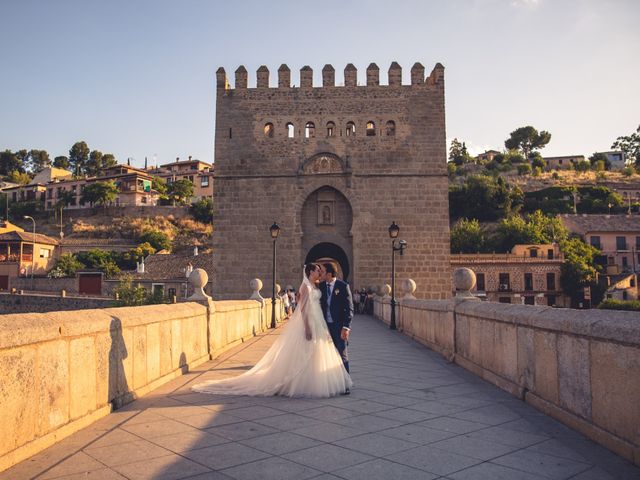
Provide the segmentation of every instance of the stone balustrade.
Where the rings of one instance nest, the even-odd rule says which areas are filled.
[[[271,322],[271,303],[252,300],[234,301],[213,301],[207,299],[201,302],[60,312],[0,315],[0,369],[2,376],[0,383],[0,471],[23,460],[111,412],[112,408],[128,403],[252,336],[267,329]],[[275,312],[279,321],[281,309],[279,305]]]
[[[640,342],[640,319],[637,312],[563,309],[548,307],[483,302],[466,296],[474,283],[464,274],[459,276],[465,287],[453,300],[435,301],[400,298],[396,313],[398,330],[436,351],[457,364],[518,397],[633,462],[640,464]],[[375,298],[374,315],[388,324],[390,320],[390,297]]]

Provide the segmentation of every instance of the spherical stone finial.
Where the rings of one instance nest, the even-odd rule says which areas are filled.
[[[255,300],[263,303],[264,299],[261,295],[260,292],[263,287],[263,282],[259,278],[255,278],[250,281],[250,286],[252,290],[252,294],[249,298]]]
[[[403,298],[408,299],[415,299],[414,292],[415,292],[417,287],[416,283],[413,279],[407,278],[409,279],[405,279],[402,283],[402,290],[404,294]]]
[[[211,298],[204,291],[203,287],[207,284],[208,280],[208,274],[204,269],[198,268],[193,270],[189,276],[189,283],[194,287],[194,293],[187,300],[207,300]]]
[[[389,297],[391,293],[391,286],[387,284],[381,285],[380,292],[383,297]]]
[[[476,284],[476,276],[472,269],[462,267],[464,268],[458,268],[454,271],[453,275],[454,283],[456,290],[456,297],[472,297],[471,290]]]

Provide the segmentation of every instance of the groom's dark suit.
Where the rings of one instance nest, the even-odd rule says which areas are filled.
[[[329,284],[325,282],[320,283],[319,287],[322,293],[321,302],[324,317],[327,322],[328,328],[334,343],[343,361],[346,370],[349,371],[349,367],[347,347],[348,343],[341,338],[341,332],[343,328],[349,328],[354,311],[352,295],[348,284],[342,280],[336,279],[333,288],[330,300],[328,289]]]

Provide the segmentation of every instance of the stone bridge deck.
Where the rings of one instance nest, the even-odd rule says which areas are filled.
[[[355,385],[351,395],[321,400],[274,398],[226,397],[192,393],[189,386],[205,379],[238,374],[256,362],[276,337],[278,330],[261,335],[121,409],[50,448],[0,474],[0,480],[45,479],[139,480],[306,479],[519,479],[577,479],[581,480],[640,479],[640,470],[614,454],[459,367],[445,362],[441,357],[370,317],[358,316],[354,322],[351,361]]]

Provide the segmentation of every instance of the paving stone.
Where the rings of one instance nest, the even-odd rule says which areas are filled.
[[[277,410],[273,408],[262,406],[255,405],[252,406],[235,409],[232,411],[232,415],[247,420],[263,419],[286,413],[281,410]]]
[[[222,473],[239,480],[254,480],[259,478],[261,480],[272,480],[305,479],[318,476],[321,472],[312,468],[292,462],[282,458],[273,457],[224,470]]]
[[[348,409],[331,406],[324,406],[312,409],[301,412],[301,415],[325,421],[333,422],[334,421],[339,421],[346,418],[360,415],[360,413]]]
[[[438,475],[382,459],[377,459],[363,463],[337,471],[336,474],[343,478],[350,480],[431,480],[437,478]]]
[[[367,432],[361,430],[331,423],[320,423],[320,424],[293,430],[292,432],[301,435],[325,442],[332,442],[346,438],[360,435]]]
[[[424,412],[417,410],[412,410],[408,408],[397,408],[373,413],[373,415],[384,418],[400,421],[404,423],[415,423],[432,418],[436,418],[440,416],[439,414]]]
[[[385,457],[389,460],[440,475],[444,475],[464,469],[482,462],[481,460],[433,448],[430,446],[422,446],[414,449],[401,452]]]
[[[457,434],[434,429],[418,425],[405,425],[400,427],[384,430],[378,433],[382,435],[389,436],[403,440],[409,441],[418,444],[426,444],[442,440],[457,435]]]
[[[172,455],[130,463],[113,468],[130,480],[175,480],[189,478],[195,475],[211,471],[202,465],[186,459],[178,455],[172,454]]]
[[[314,418],[292,413],[285,414],[261,419],[255,419],[255,422],[284,431],[294,430],[300,428],[312,426],[321,424],[322,422]]]
[[[565,479],[589,469],[591,465],[562,458],[544,454],[529,450],[521,450],[493,460],[492,462],[505,466],[546,477],[552,479]]]
[[[320,441],[307,437],[289,432],[279,432],[273,434],[242,440],[240,443],[251,447],[274,455],[278,455],[304,449],[321,444]]]
[[[517,450],[517,447],[509,446],[480,439],[470,438],[460,434],[459,436],[430,444],[429,447],[437,448],[446,451],[455,453],[482,460],[489,460]]]
[[[128,423],[122,426],[123,429],[138,436],[146,439],[181,432],[196,432],[197,429],[183,423],[168,419],[163,417],[163,421],[156,421],[148,423],[142,423],[131,425]]]
[[[155,437],[149,441],[175,453],[179,454],[186,451],[230,442],[227,438],[222,437],[202,431],[197,431],[196,433],[190,432],[183,432],[170,435]]]
[[[207,413],[194,415],[180,418],[179,421],[184,424],[200,429],[208,428],[242,422],[244,420],[239,417],[223,412],[209,412]]]
[[[331,472],[373,459],[371,456],[343,448],[333,445],[325,444],[294,452],[283,455],[283,457],[290,460],[324,472]]]
[[[215,470],[220,470],[262,459],[269,457],[270,455],[264,452],[236,443],[226,444],[188,451],[183,454],[183,456],[200,464],[205,465]]]
[[[490,427],[467,434],[468,437],[500,443],[505,445],[523,448],[549,439],[549,437],[535,434],[511,430],[500,427]]]
[[[396,427],[403,425],[405,422],[381,417],[373,415],[361,415],[353,417],[347,418],[334,422],[341,425],[358,429],[364,432],[374,432]]]
[[[487,428],[486,424],[469,421],[451,417],[444,416],[423,421],[418,423],[418,425],[445,431],[462,434],[471,432]]]
[[[268,434],[274,433],[278,431],[277,429],[256,423],[254,422],[247,421],[212,428],[205,430],[208,432],[228,439],[234,441],[242,440]]]
[[[338,441],[333,444],[363,453],[377,457],[383,457],[401,451],[411,449],[416,447],[415,443],[388,436],[375,433],[367,434]]]
[[[38,477],[44,480],[56,478],[68,475],[90,472],[96,470],[103,470],[106,466],[83,452],[79,452],[72,455],[61,463],[53,465]]]
[[[487,462],[447,475],[450,480],[542,480],[546,478],[532,474]]]
[[[137,441],[87,449],[84,451],[93,458],[105,465],[111,467],[118,465],[134,462],[139,460],[148,459],[170,455],[172,452],[146,440],[139,439]]]
[[[70,475],[66,475],[62,477],[57,477],[57,480],[127,480],[127,479],[115,471],[108,468],[105,468],[100,470],[94,470],[86,472],[78,473]],[[17,479],[18,477],[14,477]]]

